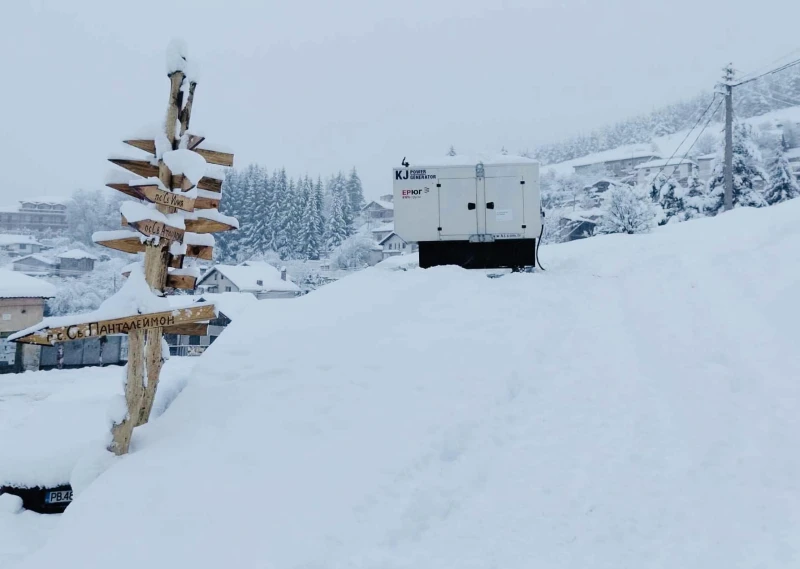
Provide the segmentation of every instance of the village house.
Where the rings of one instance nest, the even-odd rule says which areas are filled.
[[[301,289],[287,277],[286,269],[279,270],[265,262],[248,261],[239,265],[214,265],[197,281],[198,294],[233,292],[250,293],[258,299],[292,298],[299,295]]]
[[[67,229],[67,213],[66,198],[41,198],[34,200],[21,200],[17,207],[8,207],[0,209],[0,231],[4,232],[19,231],[24,229],[34,231],[51,231],[60,232]]]
[[[394,218],[394,203],[390,200],[381,199],[368,202],[361,210],[361,214],[364,219],[365,223],[372,225],[393,222]],[[381,196],[384,198],[391,196]]]
[[[411,253],[418,251],[418,245],[415,243],[411,243],[404,240],[396,232],[392,232],[379,242],[379,246],[383,248],[383,258],[385,259],[389,257]]]
[[[635,171],[636,167],[644,163],[661,158],[660,154],[649,147],[624,147],[594,154],[585,160],[578,160],[572,164],[576,174],[583,175],[591,174],[593,171],[605,168],[614,178],[620,178]]]
[[[16,259],[10,264],[14,271],[26,274],[32,276],[52,276],[58,273],[58,260],[48,256],[40,254],[30,254]]]
[[[688,159],[680,159],[677,158],[669,160],[653,160],[636,166],[638,184],[645,185],[651,181],[654,176],[660,174],[666,178],[672,177],[678,180],[683,180],[689,177],[698,175],[698,165],[695,161]]]
[[[14,271],[21,272],[31,276],[80,276],[94,270],[94,265],[98,258],[94,255],[80,249],[73,249],[53,257],[42,254],[33,254],[18,258],[12,261],[11,265]]]
[[[0,234],[0,253],[13,257],[22,256],[38,253],[44,248],[34,237],[28,235],[12,234]]]
[[[5,340],[9,335],[34,325],[41,321],[44,316],[46,300],[55,296],[57,290],[50,283],[16,272],[0,269],[0,373],[39,369],[40,346],[28,344],[18,344]]]
[[[394,223],[383,223],[371,229],[372,238],[379,243],[384,239],[394,232]]]
[[[81,249],[73,249],[57,255],[58,263],[58,274],[61,276],[78,276],[93,271],[95,263],[98,259],[96,256]]]
[[[698,178],[704,181],[708,180],[713,173],[714,168],[716,164],[716,153],[712,153],[701,156],[697,158],[698,172]]]
[[[218,312],[217,317],[207,322],[206,334],[171,334],[165,329],[164,339],[168,343],[171,356],[196,356],[202,354],[222,333],[227,326],[235,319],[248,313],[259,302],[253,294],[230,292],[222,293],[206,293],[192,296],[186,295],[172,296],[168,297],[172,308],[182,308],[198,302],[214,302]]]

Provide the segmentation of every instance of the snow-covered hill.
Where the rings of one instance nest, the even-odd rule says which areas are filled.
[[[493,278],[451,267],[399,271],[375,267],[291,301],[263,301],[248,318],[237,320],[197,362],[196,375],[160,419],[136,432],[133,453],[115,462],[81,494],[63,516],[47,545],[20,565],[25,568],[114,569],[169,568],[503,568],[796,568],[800,559],[800,361],[797,355],[797,323],[800,319],[800,200],[760,210],[744,209],[639,235],[613,235],[541,249],[547,272]]]
[[[575,165],[600,163],[605,161],[620,160],[630,157],[634,153],[641,151],[656,151],[666,159],[675,153],[676,160],[681,158],[690,148],[700,133],[701,127],[691,130],[685,129],[669,135],[654,138],[650,143],[630,144],[613,149],[595,153],[571,160],[542,167],[543,172],[552,171],[557,174],[566,175],[573,173]],[[800,124],[800,106],[785,108],[742,120],[756,128],[766,124],[773,128],[778,124],[785,124],[789,121]],[[724,130],[723,123],[711,122],[702,134],[711,136],[720,143]]]

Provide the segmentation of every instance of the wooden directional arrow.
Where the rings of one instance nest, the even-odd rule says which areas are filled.
[[[164,333],[169,334],[173,334],[195,336],[204,336],[208,335],[208,323],[188,323],[164,328]]]
[[[184,229],[176,228],[154,220],[144,220],[133,222],[128,221],[122,215],[122,222],[123,226],[127,225],[135,229],[144,235],[151,237],[155,236],[161,238],[182,243],[185,231]]]
[[[113,239],[109,239],[95,242],[96,244],[120,251],[128,253],[134,254],[146,251],[146,245],[142,243],[138,236],[132,235],[133,236]]]
[[[220,221],[201,217],[196,218],[198,219],[187,219],[184,221],[187,231],[200,234],[214,233],[238,229],[234,226]]]
[[[51,346],[58,342],[78,340],[116,334],[124,334],[135,331],[151,328],[167,328],[167,334],[172,326],[205,321],[215,318],[215,311],[213,303],[161,312],[131,315],[126,317],[107,320],[101,320],[60,327],[46,327],[14,340],[18,342]]]
[[[121,192],[127,195],[136,199],[145,199],[141,191],[140,192],[140,187],[131,186],[126,183],[107,183],[106,186]]]
[[[202,148],[192,147],[192,138],[199,138],[200,140],[195,144],[200,144],[204,141],[203,137],[190,137],[189,145],[189,149],[203,156],[207,163],[217,165],[228,167],[233,167],[234,155],[230,153],[216,151]],[[154,155],[155,157],[156,151],[155,141],[151,139],[133,139],[129,140],[125,140],[124,143]]]
[[[159,173],[158,166],[151,164],[149,160],[121,159],[114,158],[109,161],[134,173],[145,178],[150,177],[158,177]],[[222,180],[209,176],[203,176],[197,185],[197,188],[219,193],[222,187]],[[188,188],[185,185],[184,176],[173,176],[172,183],[172,188],[180,188],[184,190],[192,189],[190,184]]]
[[[195,201],[195,209],[219,209],[220,203],[220,198],[212,198],[204,196],[198,196]]]

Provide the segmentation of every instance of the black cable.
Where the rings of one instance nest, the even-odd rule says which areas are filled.
[[[545,271],[540,262],[539,255],[539,249],[541,242],[544,230],[544,223],[542,223],[539,239],[536,244],[534,268],[538,262],[539,268],[543,271]]]
[[[700,116],[692,128],[687,133],[687,134],[670,157],[664,164],[659,171],[653,178],[654,180],[663,173],[664,170],[669,164],[683,144],[686,142],[693,131],[700,123],[710,109],[719,93],[715,92],[709,104]],[[716,112],[716,109],[711,115],[712,118]]]
[[[782,71],[786,69],[794,66],[800,64],[800,58],[789,63],[751,78],[742,81],[738,83],[732,84],[732,87],[736,87],[755,81],[768,75]]]

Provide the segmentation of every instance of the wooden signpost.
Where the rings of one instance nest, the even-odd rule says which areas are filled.
[[[118,334],[127,334],[133,331],[154,328],[167,328],[170,333],[185,333],[172,331],[172,327],[209,320],[215,318],[215,309],[213,304],[203,304],[185,308],[153,313],[138,314],[114,319],[80,323],[68,326],[46,327],[16,339],[17,342],[53,346],[60,342],[78,340]]]
[[[194,288],[197,278],[191,274],[170,274],[169,268],[183,268],[186,257],[212,260],[214,240],[200,234],[235,229],[239,223],[216,212],[220,202],[223,179],[207,170],[197,183],[197,189],[190,195],[184,194],[195,187],[184,172],[172,172],[157,151],[155,139],[127,139],[125,143],[154,155],[150,160],[111,158],[111,162],[142,178],[157,178],[159,182],[139,179],[124,183],[112,183],[108,186],[133,198],[154,204],[158,213],[148,220],[138,207],[125,211],[137,213],[135,222],[122,218],[123,224],[136,231],[98,232],[92,237],[97,244],[128,253],[144,253],[143,273],[147,284],[156,295],[163,295],[166,288]],[[131,315],[111,320],[87,322],[65,327],[44,327],[15,341],[45,345],[112,334],[128,334],[129,342],[125,393],[128,415],[112,427],[112,442],[108,449],[118,455],[127,453],[134,427],[148,422],[162,366],[162,333],[206,334],[208,321],[215,317],[212,303],[164,312]],[[169,146],[158,151],[165,153],[181,149],[182,155],[173,155],[172,167],[194,167],[203,160],[185,155],[187,151],[197,153],[208,165],[233,166],[233,154],[209,148],[200,148],[206,138],[188,132],[196,81],[184,73],[185,51],[177,44],[173,44],[169,58],[171,69],[168,73],[170,88],[163,139]],[[173,219],[176,214],[184,218],[184,228],[171,226],[163,220]],[[186,156],[191,164],[184,166]]]

